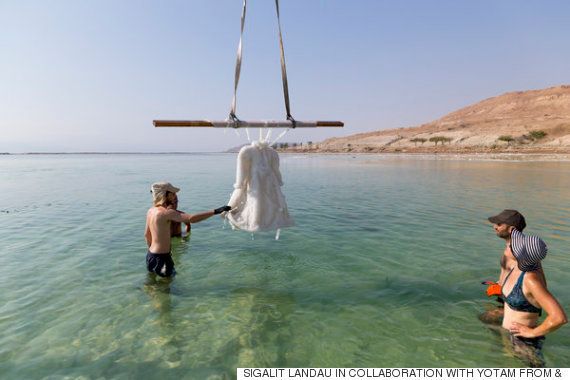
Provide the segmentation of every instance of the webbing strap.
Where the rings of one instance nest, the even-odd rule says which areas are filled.
[[[237,90],[240,76],[242,59],[242,46],[243,34],[245,23],[246,12],[247,4],[247,0],[244,0],[243,3],[241,19],[241,24],[240,37],[237,52],[236,64],[235,71],[234,88],[234,92],[230,110],[229,119],[235,122],[239,121],[236,115],[237,99]]]
[[[280,19],[279,0],[275,0],[276,9],[278,26],[279,34],[279,38],[280,56],[282,77],[284,97],[286,112],[287,120],[291,120],[293,124],[293,129],[296,126],[295,121],[292,116],[290,110],[290,106],[288,85],[284,48],[282,37],[282,33]]]
[[[240,37],[237,52],[234,83],[234,92],[229,115],[228,120],[230,122],[235,126],[235,124],[239,124],[239,120],[236,115],[237,101],[237,92],[241,70],[243,43],[243,34],[244,30],[247,4],[247,0],[244,0],[242,9],[241,22]],[[280,18],[279,0],[275,0],[279,35],[280,58],[283,87],[285,105],[287,120],[292,121],[292,128],[296,128],[296,122],[291,114],[286,66]]]

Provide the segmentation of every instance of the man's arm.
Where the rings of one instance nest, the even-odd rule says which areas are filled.
[[[148,218],[146,223],[145,230],[145,237],[147,244],[148,247],[150,247],[152,243],[152,235],[149,227],[148,220]]]
[[[212,211],[207,211],[199,213],[193,214],[184,214],[189,217],[188,219],[188,223],[196,223],[209,218],[215,214],[214,210],[210,210]]]
[[[169,220],[179,223],[185,223],[187,224],[192,223],[196,223],[204,220],[216,214],[215,213],[214,210],[193,214],[188,214],[181,211],[173,210],[169,210],[167,216]]]
[[[173,210],[167,210],[167,216],[169,220],[177,222],[189,224],[193,223],[197,223],[204,220],[209,218],[214,215],[219,214],[222,212],[231,210],[231,207],[227,206],[223,206],[214,210],[193,214],[188,214],[181,211]]]

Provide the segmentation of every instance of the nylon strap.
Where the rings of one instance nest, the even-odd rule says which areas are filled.
[[[279,0],[275,0],[276,9],[278,26],[279,34],[279,38],[280,56],[283,87],[285,106],[286,108],[287,120],[291,120],[293,124],[293,128],[295,128],[295,121],[292,116],[290,110],[290,106],[288,85],[285,56],[284,52],[284,48],[282,36],[282,32],[280,18]]]
[[[239,82],[241,69],[242,57],[242,44],[246,13],[247,4],[247,0],[244,0],[242,9],[241,22],[240,37],[237,52],[236,65],[235,70],[234,89],[234,93],[232,101],[230,110],[229,119],[235,122],[239,121],[236,115],[237,99],[237,90]]]
[[[237,101],[237,92],[241,70],[243,45],[243,34],[244,30],[247,4],[247,0],[244,0],[242,9],[241,22],[240,37],[237,52],[234,85],[234,92],[232,101],[228,120],[234,125],[239,123],[239,120],[236,115]],[[283,41],[282,36],[282,32],[280,18],[279,0],[275,0],[279,35],[280,58],[283,87],[285,105],[287,120],[292,121],[292,128],[296,128],[296,120],[291,116],[287,74]]]

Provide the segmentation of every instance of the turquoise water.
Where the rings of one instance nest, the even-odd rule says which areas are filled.
[[[210,379],[235,378],[235,367],[515,367],[524,365],[504,347],[501,337],[480,323],[476,315],[493,303],[485,298],[480,280],[496,278],[503,242],[495,236],[485,218],[505,208],[517,208],[527,216],[528,232],[541,235],[549,245],[549,255],[544,263],[551,291],[570,313],[570,288],[567,284],[570,268],[570,162],[527,162],[442,160],[426,157],[384,156],[318,156],[282,155],[283,189],[297,226],[283,231],[278,242],[271,233],[252,235],[229,229],[218,216],[194,225],[191,237],[173,241],[173,254],[178,274],[172,283],[154,281],[145,271],[144,215],[150,204],[149,183],[165,179],[180,187],[180,209],[192,212],[215,208],[228,201],[235,173],[235,154],[198,154],[194,155],[49,155],[0,157],[0,367],[1,378],[111,378]],[[547,366],[570,367],[570,329],[566,326],[548,336],[544,351]]]

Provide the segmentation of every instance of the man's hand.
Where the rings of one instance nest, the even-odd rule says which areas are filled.
[[[231,207],[227,205],[215,209],[214,212],[215,215],[219,214],[223,212],[227,212],[231,210]]]

